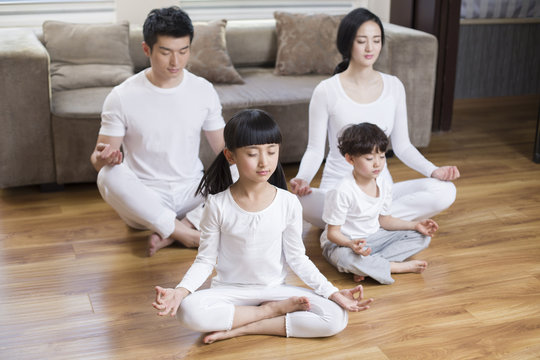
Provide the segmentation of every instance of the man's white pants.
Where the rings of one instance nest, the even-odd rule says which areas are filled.
[[[195,195],[200,179],[177,183],[159,180],[143,180],[137,177],[128,166],[123,163],[118,165],[103,167],[98,174],[97,183],[98,188],[104,200],[113,207],[122,219],[131,227],[138,229],[148,229],[159,234],[163,238],[168,238],[174,231],[176,218],[181,219],[191,210],[203,202],[203,197]]]

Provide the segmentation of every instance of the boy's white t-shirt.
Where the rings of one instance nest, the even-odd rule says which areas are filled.
[[[327,224],[334,225],[340,225],[342,233],[351,239],[365,238],[370,235],[378,231],[380,227],[379,219],[379,215],[390,215],[390,208],[392,200],[391,187],[392,185],[382,176],[377,177],[376,182],[379,189],[379,197],[373,197],[368,195],[357,185],[352,172],[345,176],[336,188],[328,191],[325,196],[324,209],[322,218]],[[321,246],[323,247],[330,241],[325,236],[321,236]]]
[[[296,196],[284,190],[277,188],[276,196],[268,207],[259,212],[249,212],[242,209],[234,200],[229,189],[215,195],[210,195],[205,203],[204,214],[201,221],[201,238],[197,258],[177,287],[183,287],[192,292],[198,289],[211,274],[215,266],[217,275],[212,279],[212,286],[276,286],[284,284],[287,274],[287,265],[297,274],[299,278],[321,296],[328,297],[338,290],[325,278],[306,255],[302,237],[302,211],[300,203]]]
[[[352,171],[352,167],[339,152],[338,146],[338,137],[342,129],[348,125],[367,122],[374,124],[381,128],[390,139],[392,144],[392,148],[397,157],[408,166],[428,177],[437,167],[426,159],[411,143],[409,138],[405,91],[403,84],[397,77],[379,72],[383,81],[383,89],[381,95],[375,101],[365,104],[361,104],[354,101],[347,95],[342,86],[338,74],[321,82],[315,89],[310,102],[309,113],[309,139],[307,148],[300,165],[297,177],[310,182],[317,172],[325,155],[326,141],[328,136],[329,150],[324,167],[321,188],[332,188],[342,179],[345,174]]]
[[[198,179],[202,176],[203,165],[199,158],[199,150],[201,130],[209,131],[218,130],[225,126],[221,112],[221,105],[217,94],[211,83],[185,70],[181,84],[174,88],[158,88],[147,79],[144,71],[134,75],[113,89],[106,99],[103,106],[100,135],[123,137],[124,160],[140,179],[150,180],[181,181],[187,179]]]

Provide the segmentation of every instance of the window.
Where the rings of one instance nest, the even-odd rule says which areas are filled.
[[[44,20],[55,20],[88,23],[110,23],[116,21],[115,10],[115,0],[27,0],[0,0],[0,27],[41,27]]]
[[[300,12],[306,13],[313,12],[323,12],[329,14],[341,14],[349,12],[353,7],[355,1],[348,0],[181,0],[180,5],[190,16],[195,21],[203,21],[219,19],[256,19],[273,18],[274,11]]]

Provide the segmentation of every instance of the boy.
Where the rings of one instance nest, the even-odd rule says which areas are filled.
[[[187,71],[185,67],[189,59],[191,42],[194,34],[193,25],[188,15],[177,7],[153,9],[144,22],[142,50],[150,60],[150,68],[134,75],[112,90],[106,99],[103,108],[101,126],[95,149],[91,156],[91,161],[98,174],[97,184],[104,200],[111,205],[129,226],[139,229],[149,229],[153,232],[148,239],[148,255],[152,256],[156,251],[177,241],[188,247],[198,247],[200,234],[195,228],[196,224],[185,217],[188,212],[203,202],[202,197],[194,195],[203,173],[203,165],[198,156],[201,129],[215,153],[221,152],[224,146],[223,131],[225,124],[221,114],[221,105],[217,94],[211,83]],[[120,151],[121,145],[125,159]]]
[[[430,219],[415,221],[407,221],[392,217],[389,213],[391,202],[391,184],[378,177],[386,163],[385,154],[388,144],[388,139],[382,130],[375,125],[368,123],[361,123],[345,128],[338,140],[340,152],[353,167],[352,172],[343,179],[336,188],[326,194],[323,217],[327,225],[320,239],[324,257],[341,272],[354,273],[354,281],[360,281],[369,276],[383,284],[393,284],[391,273],[403,273],[408,272],[421,273],[427,268],[427,262],[419,260],[402,261],[427,247],[438,226],[436,222]]]

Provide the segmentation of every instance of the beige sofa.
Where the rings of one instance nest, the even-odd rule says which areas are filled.
[[[94,147],[100,123],[100,114],[103,102],[111,88],[90,88],[56,92],[51,97],[49,59],[40,31],[29,29],[0,29],[0,127],[0,188],[49,183],[64,184],[96,181],[96,173],[89,161],[89,156]],[[260,108],[272,113],[282,129],[284,140],[281,157],[283,163],[299,162],[306,147],[308,134],[308,105],[314,87],[329,75],[312,75],[280,76],[273,73],[277,49],[276,24],[274,20],[230,21],[226,28],[227,49],[234,66],[246,84],[215,84],[223,107],[223,115],[226,120],[236,111],[245,108]],[[416,147],[426,147],[430,139],[437,50],[437,39],[426,33],[390,24],[385,24],[387,41],[377,65],[378,70],[397,75],[406,87],[410,137]],[[142,35],[140,27],[131,27],[129,31],[130,54],[136,72],[150,66],[141,49]],[[203,161],[206,165],[213,157],[207,143],[203,139],[200,152]]]

